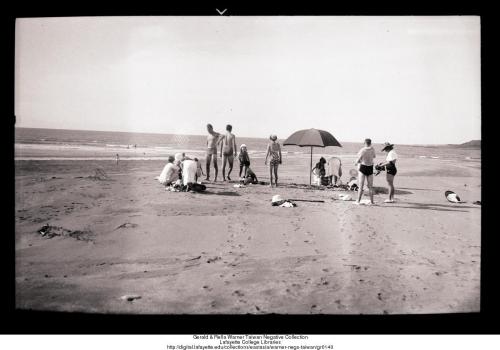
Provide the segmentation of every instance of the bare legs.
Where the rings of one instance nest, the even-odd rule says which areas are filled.
[[[241,179],[242,175],[242,170],[243,172],[243,177],[246,178],[247,172],[249,166],[247,165],[241,165],[240,163],[240,167],[239,176]],[[244,172],[243,170],[244,168]]]
[[[277,165],[270,164],[270,168],[269,166],[270,172],[270,187],[272,187],[273,183],[273,173],[274,171],[275,185],[277,188],[278,186],[278,165],[276,164]]]
[[[210,163],[212,160],[212,156],[213,158],[213,163],[215,171],[214,183],[217,179],[218,171],[217,159],[217,155],[215,154],[207,154],[206,161],[206,180],[209,181],[210,179]]]
[[[230,179],[231,181],[230,176],[229,176],[233,168],[233,163],[234,159],[232,155],[230,156],[225,156],[224,154],[223,159],[223,166],[222,170],[223,174],[223,178],[224,182],[226,180],[225,171],[226,163],[229,162],[229,168],[227,177],[229,181]]]
[[[359,204],[361,200],[363,194],[364,188],[364,184],[366,178],[370,199],[371,204],[374,204],[373,197],[373,175],[371,175],[367,176],[360,172],[358,172],[358,188],[359,186],[358,192],[358,196],[357,203]]]
[[[387,173],[386,175],[386,179],[389,186],[389,200],[392,201],[394,200],[394,195],[395,191],[394,184],[394,175],[392,175]]]

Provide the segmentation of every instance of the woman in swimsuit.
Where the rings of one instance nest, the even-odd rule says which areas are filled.
[[[373,197],[373,167],[374,163],[373,160],[376,156],[374,148],[371,145],[371,139],[365,139],[364,146],[358,153],[358,158],[355,165],[359,165],[358,170],[358,175],[359,179],[358,184],[358,200],[354,203],[359,205],[363,194],[364,184],[365,178],[366,178],[369,191],[370,200],[370,204],[374,204]]]
[[[394,145],[386,142],[382,151],[387,153],[386,161],[377,165],[381,167],[385,167],[386,173],[386,179],[389,186],[389,198],[384,201],[386,203],[394,203],[394,195],[395,191],[394,184],[394,178],[397,172],[396,161],[398,156],[394,150]]]
[[[275,184],[278,188],[278,167],[282,162],[282,158],[280,145],[277,141],[276,143],[277,137],[276,135],[271,135],[270,138],[271,142],[268,144],[266,154],[265,164],[267,165],[267,161],[269,156],[271,157],[270,164],[269,162],[270,168],[270,187],[272,187],[273,179],[273,171],[275,176]]]

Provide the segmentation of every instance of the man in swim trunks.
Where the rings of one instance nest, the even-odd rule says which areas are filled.
[[[237,148],[235,139],[235,135],[231,133],[232,129],[232,125],[226,125],[226,134],[220,138],[218,142],[221,143],[221,155],[223,163],[223,169],[222,167],[223,177],[223,181],[226,181],[225,171],[226,163],[229,162],[229,169],[227,179],[231,180],[229,176],[233,168],[234,157],[238,156],[237,155]]]
[[[206,181],[210,181],[210,165],[213,156],[213,163],[215,172],[214,183],[217,179],[218,172],[217,157],[217,147],[219,139],[221,135],[213,130],[213,126],[211,124],[207,124],[207,129],[208,133],[207,140],[206,166]]]
[[[373,167],[374,163],[373,160],[376,156],[374,148],[371,145],[371,139],[366,138],[364,142],[365,146],[358,152],[357,157],[358,157],[355,165],[358,166],[358,178],[359,176],[358,185],[358,198],[355,203],[359,205],[363,194],[364,184],[365,178],[366,178],[369,191],[370,200],[370,204],[374,204],[373,197]]]

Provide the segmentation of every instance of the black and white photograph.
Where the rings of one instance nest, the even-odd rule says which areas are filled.
[[[92,16],[16,18],[15,31],[15,308],[19,310],[122,315],[270,315],[407,315],[481,312],[481,21],[479,16],[235,16],[222,9],[215,16]]]

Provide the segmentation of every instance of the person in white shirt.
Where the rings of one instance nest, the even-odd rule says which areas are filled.
[[[394,149],[394,144],[390,144],[389,142],[386,142],[382,151],[387,153],[386,161],[378,164],[381,167],[385,167],[386,171],[386,179],[389,186],[389,198],[384,201],[386,203],[394,203],[394,195],[395,191],[394,184],[394,178],[397,172],[396,165],[395,166],[398,156]]]
[[[158,179],[160,183],[166,186],[168,186],[173,183],[179,178],[179,174],[180,168],[175,164],[174,163],[175,158],[173,156],[169,156],[168,158],[168,162],[163,169]]]
[[[374,204],[373,197],[373,167],[374,163],[373,160],[376,156],[374,148],[371,145],[371,139],[366,138],[364,142],[365,146],[359,151],[357,156],[358,158],[355,164],[358,168],[358,175],[359,179],[358,184],[358,200],[354,203],[359,205],[363,194],[364,182],[366,178],[367,184],[369,192],[370,200],[370,204],[373,205]]]

